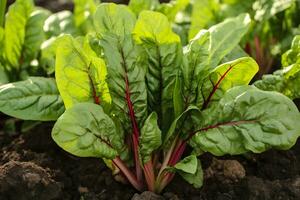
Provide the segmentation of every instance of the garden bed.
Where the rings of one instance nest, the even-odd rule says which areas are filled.
[[[41,199],[45,200],[56,199],[62,199],[66,200],[73,199],[96,200],[127,199],[149,199],[144,197],[152,194],[146,193],[142,195],[134,194],[137,192],[129,185],[124,185],[116,182],[112,176],[110,170],[106,168],[102,161],[98,159],[88,158],[78,158],[70,155],[59,148],[51,139],[50,135],[52,124],[49,123],[41,125],[31,132],[20,135],[8,137],[1,133],[0,139],[1,143],[0,160],[0,200],[9,200],[13,199],[24,200]],[[208,154],[201,156],[205,170],[205,177],[204,186],[200,189],[195,189],[180,178],[176,177],[174,182],[166,189],[161,197],[157,196],[151,198],[158,199],[209,199],[213,200],[246,199],[282,199],[287,200],[300,199],[300,141],[290,151],[280,151],[272,150],[260,155],[230,156],[223,158],[225,162],[216,159],[212,156]],[[247,175],[243,178],[243,169],[239,164],[243,166]]]

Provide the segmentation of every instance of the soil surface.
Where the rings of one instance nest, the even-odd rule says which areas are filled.
[[[168,186],[161,196],[148,192],[138,194],[131,186],[122,184],[115,181],[110,172],[105,166],[101,160],[90,158],[78,158],[70,155],[59,148],[52,140],[50,135],[52,123],[44,123],[27,133],[6,135],[0,126],[0,200],[108,200],[125,200],[129,199],[140,200],[158,200],[162,199],[176,200],[180,199],[195,200],[234,200],[248,199],[251,200],[300,200],[300,140],[290,151],[282,151],[272,150],[259,155],[249,154],[242,156],[229,156],[221,158],[216,158],[209,154],[205,154],[200,157],[205,171],[205,181],[204,186],[200,189],[195,189],[190,185],[184,182],[180,177],[176,177],[172,184]]]

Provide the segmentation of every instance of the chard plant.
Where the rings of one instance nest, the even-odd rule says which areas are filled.
[[[167,17],[159,12],[149,11],[141,11],[137,16],[127,6],[103,3],[97,7],[92,19],[95,32],[82,37],[75,38],[70,35],[65,35],[60,38],[56,53],[55,76],[56,84],[47,82],[38,77],[32,77],[29,81],[0,86],[0,111],[16,117],[46,120],[57,120],[52,131],[52,137],[59,146],[71,154],[81,157],[92,157],[101,158],[114,173],[118,173],[138,191],[148,190],[160,193],[172,180],[176,172],[195,187],[201,187],[203,183],[203,171],[198,156],[205,152],[209,152],[216,156],[243,154],[249,152],[260,153],[271,148],[286,150],[293,146],[300,134],[299,112],[292,100],[280,93],[261,90],[254,86],[248,85],[258,70],[258,64],[250,57],[239,57],[235,50],[241,39],[247,32],[250,25],[250,17],[246,14],[231,18],[206,30],[201,30],[186,46],[182,48],[180,37],[173,32]]]

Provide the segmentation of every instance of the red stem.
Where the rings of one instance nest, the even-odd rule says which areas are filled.
[[[148,188],[148,190],[153,192],[155,187],[154,188],[155,184],[155,178],[153,164],[151,159],[150,161],[145,164],[144,167],[144,173]]]
[[[143,189],[143,184],[139,181],[137,179],[119,157],[117,157],[111,161],[115,164],[113,165],[117,166],[119,168],[128,180],[134,187],[136,189],[139,191],[142,191]]]

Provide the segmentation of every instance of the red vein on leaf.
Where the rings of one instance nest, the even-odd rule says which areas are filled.
[[[208,105],[212,97],[215,93],[219,87],[221,83],[225,78],[227,74],[231,71],[231,69],[238,64],[240,63],[236,63],[236,64],[230,66],[220,78],[216,84],[214,85],[213,89],[210,93],[208,97],[204,102],[202,108],[203,111],[206,107],[207,108]]]
[[[93,89],[92,93],[94,101],[94,103],[100,105],[101,101],[100,103],[100,98],[101,97],[97,96],[96,88],[92,78],[90,74],[90,67],[92,63],[90,63],[88,67],[88,72],[87,70],[88,76],[92,86],[92,91]]]
[[[123,64],[122,62],[125,72],[125,78],[124,76],[125,82],[125,96],[129,112],[129,115],[131,120],[133,131],[132,142],[133,140],[133,148],[135,160],[136,172],[137,179],[140,180],[142,176],[142,170],[140,166],[139,159],[138,149],[139,143],[139,131],[137,123],[133,106],[130,95],[130,91],[129,84],[127,67],[125,61],[125,57],[123,52],[121,49],[121,53]]]
[[[190,133],[189,137],[185,140],[186,142],[193,137],[196,133],[201,132],[207,131],[211,129],[217,128],[221,126],[231,126],[238,125],[246,123],[246,124],[251,123],[255,123],[258,121],[256,120],[238,120],[240,121],[236,121],[220,123],[213,125],[203,128],[197,130],[191,133]]]

